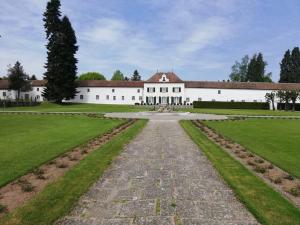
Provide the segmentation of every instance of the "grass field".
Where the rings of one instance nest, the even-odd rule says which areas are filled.
[[[183,111],[197,113],[217,114],[220,115],[247,115],[256,116],[260,115],[277,116],[300,116],[300,112],[284,111],[261,110],[247,109],[217,109],[199,108],[187,108],[183,109],[180,109],[178,110]]]
[[[0,220],[0,225],[52,225],[54,221],[66,214],[78,200],[81,195],[86,192],[91,185],[101,176],[105,170],[128,142],[139,133],[146,123],[146,120],[139,120],[131,127],[124,132],[113,138],[99,149],[93,152],[68,171],[67,170],[66,174],[57,181],[49,185],[31,201],[7,216],[1,219]]]
[[[267,225],[289,225],[300,224],[300,211],[279,194],[270,187],[259,178],[252,173],[217,145],[211,141],[197,128],[189,121],[181,121],[181,124],[191,138],[201,149],[207,156],[217,170],[227,183],[233,189],[237,196],[255,216],[261,224]]]
[[[0,187],[24,174],[32,169],[80,144],[84,143],[88,140],[107,131],[123,121],[118,120],[110,120],[106,119],[92,118],[85,116],[63,116],[59,115],[55,116],[35,115],[0,115],[0,173]]]
[[[143,106],[138,107],[133,105],[119,105],[97,104],[82,104],[78,103],[70,104],[65,104],[61,105],[52,103],[45,102],[38,106],[24,107],[11,107],[4,109],[7,111],[26,111],[47,112],[98,112],[102,113],[109,112],[130,112],[147,111],[151,110],[151,108],[141,107]],[[2,110],[0,107],[0,111],[3,111],[3,107]]]
[[[205,123],[223,135],[241,144],[253,152],[268,160],[297,177],[300,178],[300,126],[300,120],[268,119],[246,119],[248,120],[228,121],[220,122],[210,121]]]

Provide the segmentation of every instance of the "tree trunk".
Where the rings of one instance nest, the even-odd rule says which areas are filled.
[[[296,101],[293,101],[292,104],[292,111],[295,111],[295,105]]]
[[[275,108],[274,99],[272,102],[272,108],[274,112]]]

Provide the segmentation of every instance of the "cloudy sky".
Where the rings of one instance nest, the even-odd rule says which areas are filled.
[[[256,52],[261,51],[268,63],[267,72],[272,71],[274,80],[278,81],[279,63],[286,49],[299,46],[300,38],[300,0],[294,0],[161,0],[61,0],[62,7],[61,11],[69,17],[75,30],[78,39],[79,49],[77,56],[79,60],[78,72],[97,71],[110,78],[114,70],[119,69],[126,75],[131,75],[134,69],[138,69],[144,80],[157,71],[173,71],[186,80],[220,80],[227,79],[232,64],[247,54],[252,55]],[[16,60],[20,61],[28,74],[36,74],[38,78],[42,78],[44,71],[44,65],[46,57],[45,40],[42,18],[47,0],[0,0],[0,65],[0,76],[6,74],[8,64],[14,64]]]

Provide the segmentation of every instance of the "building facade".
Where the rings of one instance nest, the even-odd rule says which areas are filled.
[[[172,72],[158,72],[149,79],[145,81],[102,81],[98,80],[80,81],[78,85],[76,97],[68,102],[81,103],[110,104],[127,104],[131,105],[138,104],[173,104],[178,105],[191,104],[195,101],[226,101],[249,102],[265,102],[265,94],[277,90],[300,90],[300,84],[295,83],[283,84],[285,83],[237,82],[220,82],[198,81],[182,81],[177,75]],[[46,81],[40,80],[36,80],[32,82],[32,91],[21,93],[21,98],[37,101],[44,101],[42,95]],[[16,92],[8,89],[8,80],[0,80],[0,99],[16,99]]]

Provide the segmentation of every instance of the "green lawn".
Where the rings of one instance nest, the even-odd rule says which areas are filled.
[[[112,161],[120,152],[127,143],[138,134],[145,125],[147,121],[145,120],[139,120],[131,127],[124,132],[113,138],[107,143],[95,151],[94,151],[72,168],[62,177],[57,181],[49,185],[31,201],[0,220],[0,225],[51,225],[58,219],[70,211],[74,204],[77,202],[81,195],[85,193],[91,185],[101,177],[106,168],[110,165]]]
[[[11,107],[4,109],[7,111],[26,111],[47,112],[98,112],[102,113],[109,112],[129,112],[148,111],[152,109],[150,108],[140,106],[128,105],[119,105],[97,104],[82,104],[78,103],[70,104],[65,104],[61,105],[52,103],[45,102],[38,106],[26,107]],[[3,111],[3,108],[0,108],[0,111]]]
[[[234,159],[217,145],[211,141],[197,128],[189,121],[181,121],[181,124],[191,138],[201,149],[207,156],[217,170],[227,183],[233,189],[237,196],[255,216],[261,224],[270,225],[289,225],[300,224],[300,211],[285,199],[282,195],[275,191],[265,183],[262,180],[247,169],[240,163]]]
[[[197,113],[215,114],[222,115],[247,115],[256,116],[260,115],[277,116],[300,116],[300,112],[284,111],[261,110],[247,109],[217,109],[199,108],[187,108],[183,109],[178,109],[179,111],[183,111]]]
[[[78,145],[85,143],[86,141],[111,129],[123,122],[120,120],[112,120],[95,118],[91,118],[86,116],[82,116],[42,115],[0,115],[0,173],[0,187],[26,173],[35,167],[48,161]]]
[[[246,120],[230,121],[218,122],[214,121],[204,122],[208,125],[213,128],[218,132],[231,139],[241,144],[253,152],[268,160],[297,177],[300,178],[300,126],[300,120],[282,119],[248,119]]]

